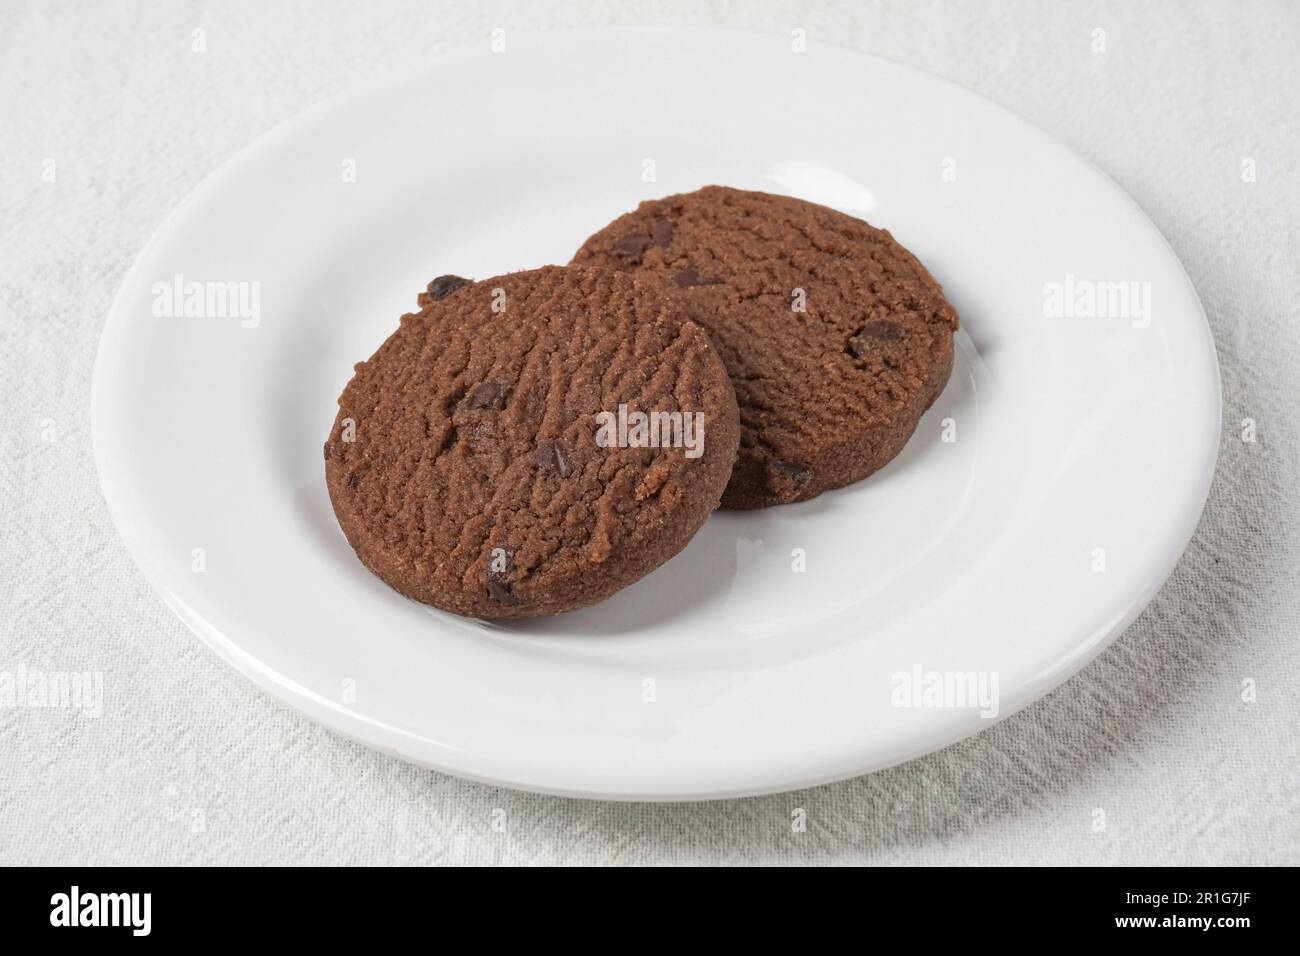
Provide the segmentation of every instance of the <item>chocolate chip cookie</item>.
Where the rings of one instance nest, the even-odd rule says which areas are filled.
[[[929,272],[886,231],[829,208],[787,197],[714,186],[645,203],[590,237],[573,258],[573,263],[615,269],[659,284],[691,319],[706,329],[733,380],[741,413],[741,442],[738,460],[722,501],[724,508],[752,508],[803,500],[868,476],[899,453],[950,376],[958,316]]]
[[[404,595],[459,614],[491,619],[555,614],[599,602],[680,552],[720,500],[736,456],[740,423],[732,384],[703,330],[682,318],[655,284],[631,276],[582,267],[549,267],[477,281],[441,276],[420,297],[421,311],[401,317],[400,326],[368,361],[359,364],[339,400],[339,413],[324,448],[327,484],[338,522],[363,564]]]

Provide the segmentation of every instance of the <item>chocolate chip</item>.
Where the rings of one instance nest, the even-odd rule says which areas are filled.
[[[678,272],[675,277],[675,281],[678,287],[683,288],[720,284],[725,281],[720,277],[701,277],[695,269],[689,268]]]
[[[894,322],[886,319],[870,320],[860,331],[857,335],[886,340],[895,340],[902,339],[904,335],[902,328]]]
[[[330,454],[330,443],[326,442],[323,447],[324,458],[328,461]]]
[[[514,595],[510,584],[490,577],[487,585],[489,594],[496,602],[504,606],[518,606],[524,603],[520,598]]]
[[[639,258],[652,243],[652,237],[647,235],[630,235],[616,241],[614,247],[616,252],[623,256],[631,258]]]
[[[671,243],[674,233],[674,225],[671,221],[661,220],[655,222],[652,228],[652,238],[655,245],[661,248],[667,248]]]
[[[888,320],[879,319],[870,321],[859,330],[846,344],[846,352],[855,358],[862,358],[873,350],[873,343],[900,340],[904,337],[904,332],[897,324]]]
[[[359,484],[359,476],[354,472],[349,472],[346,479],[346,484],[349,489],[355,489]]]
[[[443,275],[430,282],[428,286],[428,299],[435,301],[443,299],[461,287],[471,284],[471,280],[455,275]]]
[[[545,474],[556,474],[561,478],[567,478],[572,472],[572,465],[559,442],[543,442],[537,446],[536,457],[539,466]]]
[[[505,388],[500,384],[493,381],[484,381],[475,386],[460,404],[468,410],[491,409],[502,409],[505,405]]]
[[[774,466],[778,475],[789,480],[796,491],[801,489],[807,485],[811,477],[811,469],[804,465],[795,462],[777,461]]]

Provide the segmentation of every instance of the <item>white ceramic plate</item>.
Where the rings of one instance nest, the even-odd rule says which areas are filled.
[[[616,798],[693,799],[779,790],[862,774],[947,745],[1034,701],[1080,668],[1134,619],[1173,568],[1197,521],[1214,469],[1221,412],[1215,350],[1194,291],[1174,255],[1136,205],[1103,175],[1031,125],[974,94],[900,64],[818,44],[796,53],[790,36],[631,30],[550,35],[449,58],[325,104],[264,137],[207,179],[160,229],[124,281],[104,331],[93,388],[94,445],[106,497],[129,550],[169,604],[213,650],[272,693],[335,730],[423,765],[516,788]],[[374,351],[431,276],[450,272],[480,277],[567,260],[587,235],[636,202],[713,183],[785,193],[837,207],[888,228],[930,266],[963,316],[953,379],[899,459],[865,482],[800,505],[713,516],[681,556],[600,606],[548,620],[498,627],[441,614],[398,596],[361,567],[335,524],[324,484],[322,446],[353,363]],[[247,310],[204,299],[202,318],[166,300],[177,274],[187,283],[244,282]],[[920,694],[935,676],[972,675],[988,700]],[[1078,307],[1053,309],[1053,287]]]

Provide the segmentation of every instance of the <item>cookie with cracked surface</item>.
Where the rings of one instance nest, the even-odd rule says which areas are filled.
[[[733,388],[704,331],[679,317],[654,285],[623,274],[578,267],[550,267],[477,281],[442,276],[420,297],[421,311],[403,316],[399,327],[356,372],[339,399],[339,413],[324,448],[327,485],[338,522],[362,562],[382,580],[409,597],[464,616],[507,618],[554,614],[596,603],[640,578],[681,551],[719,502],[738,448],[739,423]],[[619,428],[620,420],[640,426],[639,412],[662,427]]]
[[[731,375],[742,415],[739,458],[722,502],[724,508],[755,508],[808,499],[871,475],[899,453],[949,378],[958,316],[927,269],[886,231],[834,210],[795,198],[710,186],[697,191],[645,202],[590,237],[573,258],[573,263],[614,269],[659,282],[689,318],[705,328]]]

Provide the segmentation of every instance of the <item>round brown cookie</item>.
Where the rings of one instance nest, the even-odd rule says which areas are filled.
[[[741,443],[738,460],[722,502],[725,508],[754,508],[807,499],[870,475],[898,454],[950,376],[957,315],[928,271],[886,231],[828,208],[788,197],[710,186],[695,192],[642,203],[588,239],[572,262],[615,269],[655,280],[680,302],[685,315],[705,327],[732,377],[741,413]]]
[[[719,359],[699,326],[681,321],[654,286],[625,275],[585,268],[550,267],[473,282],[445,276],[421,297],[422,311],[402,317],[400,326],[368,361],[360,363],[339,400],[339,412],[325,447],[327,485],[340,526],[363,563],[385,582],[409,597],[464,615],[499,619],[552,614],[596,603],[643,576],[682,550],[718,503],[737,453],[739,426],[734,391]],[[653,413],[658,427],[639,427],[638,413]],[[619,440],[620,405],[626,426]]]

